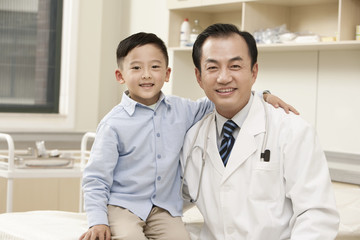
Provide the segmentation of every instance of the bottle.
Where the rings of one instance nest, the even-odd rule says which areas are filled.
[[[196,40],[197,36],[203,31],[202,27],[199,24],[199,20],[194,20],[194,25],[191,31],[190,36],[190,45],[192,46]]]
[[[190,30],[191,32],[190,25],[188,19],[189,18],[185,18],[182,24],[181,23],[180,38],[180,46],[183,47],[188,46],[190,39]]]

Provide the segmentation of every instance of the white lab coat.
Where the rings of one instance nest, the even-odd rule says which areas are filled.
[[[338,232],[339,218],[331,185],[326,159],[313,130],[310,125],[294,114],[287,114],[281,109],[276,109],[267,104],[269,124],[269,136],[266,148],[271,151],[270,162],[260,162],[260,155],[265,129],[265,111],[260,98],[255,95],[250,111],[237,137],[226,168],[225,168],[219,155],[216,140],[216,129],[214,118],[209,116],[201,123],[196,124],[187,134],[181,158],[182,165],[188,159],[185,178],[191,198],[195,198],[200,183],[200,195],[196,204],[203,216],[205,222],[200,236],[200,240],[280,240],[285,239],[314,240],[334,240]],[[207,136],[208,146],[201,184],[199,178],[202,160],[201,155],[205,136]],[[199,127],[201,127],[193,149],[191,145]],[[185,158],[192,148],[191,158]],[[204,131],[210,122],[208,134]]]

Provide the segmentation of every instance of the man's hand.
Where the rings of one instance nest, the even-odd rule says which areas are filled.
[[[292,106],[286,103],[278,97],[272,94],[266,93],[264,93],[263,96],[264,100],[268,103],[275,107],[276,108],[280,107],[283,108],[286,113],[289,113],[289,111],[293,112],[294,114],[299,115],[299,112]]]
[[[78,239],[81,240],[110,240],[111,238],[110,228],[106,225],[96,225],[92,227],[88,230],[88,231],[81,235],[82,236]]]

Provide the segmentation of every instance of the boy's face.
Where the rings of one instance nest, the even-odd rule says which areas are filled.
[[[252,69],[251,66],[251,61],[248,50],[248,46],[243,38],[236,34],[230,35],[232,36],[219,38],[209,37],[204,43],[202,47],[202,55],[200,61],[202,71],[195,69],[197,80],[200,86],[204,91],[207,96],[214,104],[218,113],[227,118],[230,119],[246,105],[249,100],[252,86],[255,82],[257,76],[258,68],[257,62]]]
[[[159,48],[152,44],[146,44],[132,49],[123,60],[121,68],[115,71],[116,78],[121,84],[126,83],[131,98],[136,101],[145,105],[151,105],[156,103],[159,98],[161,89],[164,83],[169,81],[171,69],[166,66],[165,58]]]

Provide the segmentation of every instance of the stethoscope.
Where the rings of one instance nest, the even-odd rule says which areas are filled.
[[[207,138],[211,124],[215,119],[215,112],[213,112],[201,119],[200,123],[200,127],[206,119],[211,118],[208,122],[206,127],[203,148],[199,146],[194,146],[199,134],[200,128],[199,126],[191,143],[192,149],[187,156],[186,160],[184,164],[184,170],[183,175],[181,181],[180,194],[184,201],[185,200],[194,203],[198,201],[202,179],[206,156],[207,150],[207,142],[208,144]],[[191,153],[198,147],[202,152],[202,160],[200,173],[199,180],[196,197],[193,200],[190,195],[188,196],[184,196],[183,189],[184,184],[185,180],[185,175],[187,171],[188,163],[191,157]],[[270,161],[270,150],[266,149],[268,137],[269,122],[268,115],[268,109],[263,99],[261,99],[265,112],[265,133],[262,145],[260,159],[261,161],[268,162]]]

